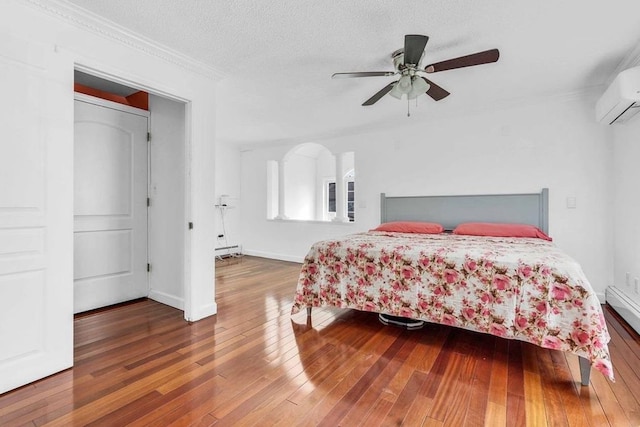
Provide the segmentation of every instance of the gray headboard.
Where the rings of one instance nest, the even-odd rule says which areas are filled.
[[[540,228],[543,232],[548,233],[548,189],[544,188],[540,193],[522,194],[476,195],[426,196],[390,197],[381,192],[381,223],[393,221],[424,221],[440,223],[447,229],[452,229],[459,224],[465,222],[492,222],[529,224]]]

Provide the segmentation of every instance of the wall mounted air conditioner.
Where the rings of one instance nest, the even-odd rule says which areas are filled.
[[[626,122],[640,111],[640,67],[634,67],[621,72],[617,76],[598,101],[596,105],[596,117],[598,121],[609,124]]]

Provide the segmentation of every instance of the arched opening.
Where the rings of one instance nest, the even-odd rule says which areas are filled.
[[[267,218],[315,221],[335,221],[344,222],[353,221],[354,215],[355,186],[354,152],[333,154],[323,145],[315,143],[303,143],[292,148],[280,159],[267,161]]]

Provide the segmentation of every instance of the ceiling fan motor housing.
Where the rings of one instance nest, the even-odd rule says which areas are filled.
[[[404,69],[404,51],[402,48],[393,52],[391,56],[393,61],[394,68],[398,71],[400,71],[403,67]]]

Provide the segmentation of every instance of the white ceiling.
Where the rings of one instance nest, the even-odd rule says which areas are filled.
[[[244,144],[280,141],[309,141],[411,121],[428,120],[429,116],[472,110],[531,97],[544,97],[573,92],[605,83],[622,59],[634,49],[640,39],[640,0],[566,0],[562,1],[484,0],[378,0],[325,1],[293,0],[272,2],[255,0],[67,0],[150,39],[205,63],[228,76],[219,84],[218,135],[222,140]],[[432,74],[429,78],[450,92],[451,96],[437,103],[425,96],[419,97],[417,109],[412,102],[412,118],[406,118],[407,103],[387,96],[371,107],[362,107],[361,103],[395,78],[389,77],[331,80],[333,72],[393,70],[389,54],[402,47],[404,34],[424,34],[429,36],[424,63],[435,62],[496,47],[502,55],[497,63]]]

